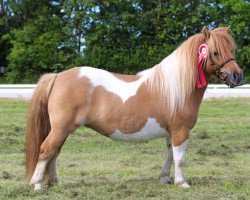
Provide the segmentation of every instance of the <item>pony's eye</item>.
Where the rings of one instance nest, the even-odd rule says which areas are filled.
[[[219,55],[217,51],[213,51],[213,54],[214,56],[218,56]]]

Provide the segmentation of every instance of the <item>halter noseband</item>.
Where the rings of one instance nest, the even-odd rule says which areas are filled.
[[[211,64],[215,70],[215,73],[217,77],[224,81],[226,80],[227,76],[221,69],[223,66],[224,68],[224,65],[233,60],[236,60],[233,58],[231,58],[227,60],[223,63],[219,65],[216,64],[213,60],[211,54],[210,55],[210,59],[212,63]]]

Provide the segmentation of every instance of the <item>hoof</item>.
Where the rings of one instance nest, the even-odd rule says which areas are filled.
[[[181,187],[184,188],[190,188],[190,186],[187,182],[183,182],[185,183],[181,184]]]
[[[41,190],[42,188],[42,184],[41,183],[37,183],[35,184],[34,185],[34,190]]]
[[[182,182],[184,183],[179,183],[175,184],[182,188],[190,188],[190,185],[186,182]]]
[[[165,177],[160,177],[160,182],[164,184],[171,184],[172,183],[172,179],[168,176],[163,176]]]
[[[48,179],[47,182],[49,185],[58,183],[59,182],[58,178],[54,178],[52,179]]]

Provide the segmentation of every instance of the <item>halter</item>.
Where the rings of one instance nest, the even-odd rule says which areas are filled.
[[[215,73],[217,77],[224,81],[226,80],[227,76],[227,75],[220,69],[224,67],[224,65],[233,60],[236,60],[233,58],[231,58],[227,60],[223,63],[219,65],[216,64],[213,60],[211,54],[210,55],[210,59],[212,63],[211,64],[215,70]]]
[[[207,43],[201,43],[198,50],[199,54],[197,68],[198,69],[197,72],[196,85],[198,88],[202,88],[206,86],[207,84],[207,82],[204,73],[206,73],[207,60],[207,55],[210,55],[208,57],[211,61],[211,64],[213,67],[215,71],[215,75],[220,79],[224,81],[227,84],[226,82],[227,74],[223,71],[220,69],[224,67],[224,65],[233,60],[236,60],[233,58],[231,58],[227,60],[223,63],[219,65],[217,64],[213,61],[211,53],[209,54],[208,53],[207,48]]]

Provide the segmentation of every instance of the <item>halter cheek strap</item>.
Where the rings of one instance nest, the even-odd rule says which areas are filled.
[[[201,43],[199,47],[199,54],[197,66],[197,70],[196,85],[197,88],[203,88],[207,86],[207,81],[204,72],[207,69],[205,68],[206,64],[208,51],[207,53],[207,43]],[[233,60],[235,60],[234,58],[230,58],[223,63],[219,65],[214,62],[210,53],[209,56],[210,61],[211,59],[211,64],[213,67],[215,71],[215,75],[220,79],[224,81],[226,81],[227,76],[221,69],[222,67],[223,69],[224,65]]]
[[[236,60],[233,58],[231,58],[227,60],[223,63],[220,65],[215,64],[215,62],[213,60],[211,54],[210,56],[211,64],[215,70],[215,73],[218,78],[224,81],[226,80],[227,76],[221,69],[223,66],[224,68],[224,65],[233,60]]]

